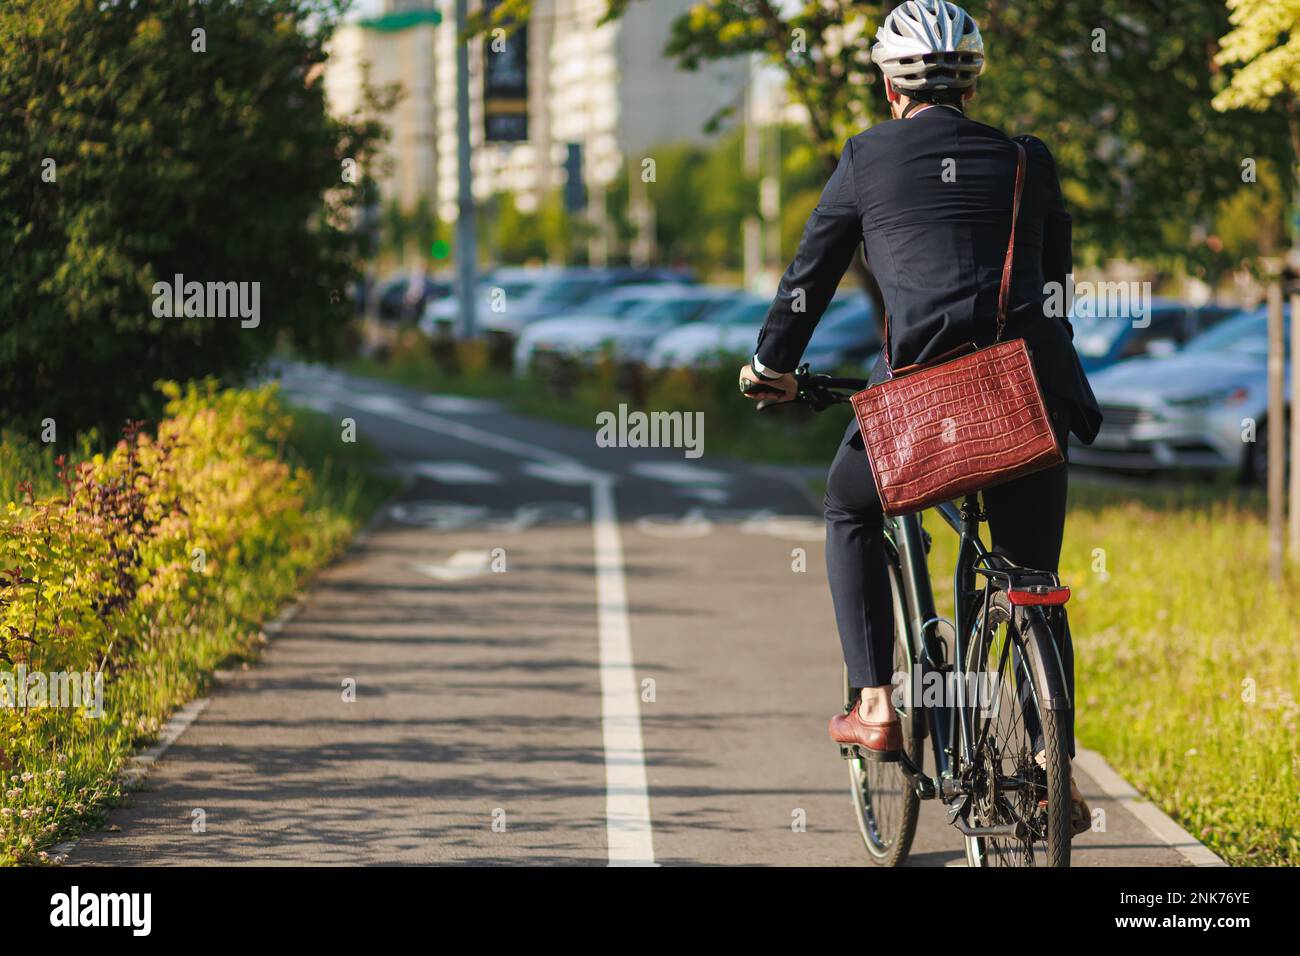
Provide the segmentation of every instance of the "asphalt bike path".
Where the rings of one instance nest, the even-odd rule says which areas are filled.
[[[589,864],[867,865],[851,806],[846,766],[826,734],[826,721],[840,705],[840,666],[816,508],[805,490],[773,471],[711,455],[706,421],[704,457],[688,460],[681,449],[598,448],[594,432],[507,414],[491,402],[417,393],[316,368],[290,365],[282,373],[289,400],[356,423],[357,432],[380,447],[409,482],[349,553],[317,577],[258,665],[225,677],[103,830],[67,850],[74,864]],[[1105,829],[1075,839],[1074,866],[1184,866],[1190,861],[1082,769],[1075,776],[1093,807],[1105,811]],[[962,842],[936,802],[925,803],[909,866],[962,865]]]

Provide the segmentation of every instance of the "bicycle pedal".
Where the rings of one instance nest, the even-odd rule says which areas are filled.
[[[898,763],[902,753],[887,754],[866,750],[856,745],[839,744],[842,759],[851,760],[860,759],[866,761],[880,763]]]

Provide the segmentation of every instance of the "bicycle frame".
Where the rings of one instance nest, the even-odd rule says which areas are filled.
[[[997,603],[1008,624],[1013,670],[1026,717],[1072,708],[1057,642],[1045,606],[1063,604],[1069,595],[1056,574],[1019,566],[983,545],[978,527],[985,519],[977,494],[967,494],[958,505],[946,501],[935,509],[958,536],[958,551],[954,574],[954,630],[951,655],[938,630],[945,621],[937,615],[927,561],[929,540],[919,513],[884,520],[887,551],[892,549],[903,591],[904,633],[912,691],[928,685],[928,674],[956,675],[939,705],[912,698],[907,707],[915,732],[928,734],[937,775],[931,779],[903,752],[899,767],[921,799],[940,798],[948,807],[948,820],[968,838],[1023,838],[1023,821],[975,827],[966,820],[972,794],[981,784],[968,771],[979,768],[975,751],[985,743],[976,739],[976,707],[966,682],[970,639],[991,609],[992,595],[1005,592],[1006,601]],[[797,400],[818,411],[850,401],[849,393],[868,386],[863,380],[811,374],[805,365],[794,372],[799,384]],[[840,747],[843,756],[859,756],[856,748]],[[925,712],[924,724],[916,723],[917,711]],[[742,380],[742,391],[749,393],[749,384]]]
[[[955,613],[952,661],[948,657],[934,629],[943,620],[937,615],[926,558],[927,548],[920,514],[913,514],[885,521],[885,534],[897,554],[903,588],[910,659],[922,668],[922,679],[927,671],[945,673],[948,666],[957,674],[965,673],[966,635],[971,634],[979,591],[976,585],[975,562],[988,553],[978,534],[980,519],[977,497],[967,495],[959,508],[948,502],[935,509],[959,537],[958,556],[954,576]],[[962,763],[972,762],[970,710],[965,699],[966,689],[962,680],[956,680],[957,706],[929,706],[920,708],[926,713],[927,728],[941,792],[945,781],[953,781],[956,753],[953,742],[960,739]],[[938,794],[946,801],[960,795],[957,790]]]
[[[984,517],[976,495],[967,495],[959,506],[947,501],[935,509],[960,538],[953,580],[955,613],[952,655],[951,661],[935,630],[943,620],[936,611],[926,558],[928,548],[920,514],[885,520],[885,535],[897,558],[904,594],[908,651],[912,667],[920,667],[922,685],[927,673],[965,675],[968,640],[983,613],[985,588],[977,582],[977,568],[996,562],[999,557],[986,548],[979,536],[979,526]],[[974,710],[964,679],[953,680],[954,699],[948,704],[913,706],[912,712],[924,711],[937,777],[929,779],[904,756],[903,771],[926,798],[936,795],[947,804],[965,794],[959,775],[961,768],[974,764],[972,718]],[[1029,649],[1027,666],[1033,673],[1028,686],[1035,708],[1056,710],[1072,706],[1061,679],[1061,664],[1053,643],[1051,663],[1043,661],[1044,648]],[[1005,569],[979,569],[979,573],[1001,577],[1011,584],[1020,573],[1038,576],[1041,572],[1009,566]]]

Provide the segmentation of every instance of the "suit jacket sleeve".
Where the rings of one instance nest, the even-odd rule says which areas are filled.
[[[1044,227],[1042,251],[1042,265],[1044,278],[1047,283],[1059,283],[1060,288],[1067,289],[1067,276],[1073,272],[1072,257],[1072,220],[1065,208],[1056,165],[1050,151],[1043,142],[1035,137],[1024,137],[1022,141],[1044,176]],[[1063,314],[1060,318],[1072,338],[1074,332],[1067,316]]]
[[[756,355],[762,365],[774,371],[787,372],[796,367],[819,321],[862,240],[862,228],[854,180],[852,140],[844,148],[839,161],[804,229],[796,255],[784,274],[758,340]]]

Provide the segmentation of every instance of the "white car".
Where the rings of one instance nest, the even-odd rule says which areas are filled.
[[[607,349],[616,359],[641,360],[655,339],[670,328],[693,322],[736,294],[734,290],[706,287],[657,283],[622,286],[581,307],[577,314],[543,320],[529,325],[520,333],[515,352],[515,367],[522,372],[541,354],[570,357],[589,362]]]
[[[532,321],[559,313],[582,304],[609,284],[609,278],[594,270],[559,268],[500,268],[479,283],[477,293],[476,325],[479,331],[495,330],[515,333]],[[440,321],[458,322],[459,306],[456,296],[430,303],[420,321],[420,329],[431,336]]]
[[[723,356],[742,355],[753,350],[756,339],[771,304],[770,299],[752,295],[744,295],[735,300],[730,306],[719,310],[706,322],[695,323],[669,332],[656,339],[645,359],[646,365],[652,368],[666,368],[706,364]]]
[[[724,360],[742,360],[753,355],[758,336],[771,305],[770,298],[746,296],[727,310],[720,310],[712,319],[667,334],[656,340],[646,360],[648,367],[659,368],[708,365]],[[802,358],[816,370],[828,371],[844,364],[870,365],[879,351],[880,344],[872,306],[858,290],[849,290],[837,295],[827,307]]]

